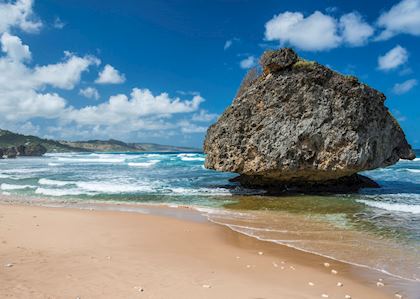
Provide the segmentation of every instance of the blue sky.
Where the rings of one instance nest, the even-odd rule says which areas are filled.
[[[204,0],[83,1],[79,0],[0,1],[0,34],[1,38],[0,71],[0,127],[28,134],[61,139],[103,139],[114,138],[126,141],[151,142],[182,145],[201,146],[206,129],[231,102],[247,69],[253,65],[266,48],[293,47],[302,57],[325,64],[342,73],[356,75],[360,80],[385,93],[387,97],[386,103],[405,131],[409,141],[415,148],[420,148],[420,101],[419,97],[420,39],[420,0],[386,1],[352,1]]]

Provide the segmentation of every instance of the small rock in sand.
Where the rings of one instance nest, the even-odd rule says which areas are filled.
[[[395,297],[400,299],[404,297],[400,294],[396,293],[395,296]]]
[[[384,285],[384,283],[380,282],[378,282],[376,283],[377,287],[383,287]]]
[[[247,268],[251,268],[251,265],[246,265]]]
[[[338,271],[337,271],[333,269],[331,271],[332,274],[338,274]]]
[[[271,263],[273,264],[273,266],[277,268],[278,266],[279,265],[275,262]]]
[[[382,282],[384,280],[381,278],[379,278],[378,281]]]
[[[263,255],[264,253],[261,251],[258,252],[259,255]]]
[[[283,270],[286,268],[282,266],[281,265],[280,269]]]
[[[236,259],[240,259],[240,257],[238,256],[236,256]]]
[[[338,282],[337,285],[338,287],[342,287],[343,285],[343,283],[342,282]]]
[[[315,284],[312,282],[308,282],[309,287],[310,286],[314,286]]]
[[[203,288],[211,288],[211,286],[207,284],[202,285]]]
[[[144,289],[140,286],[135,286],[134,289],[135,289],[139,292],[144,292]]]
[[[326,298],[330,297],[329,296],[328,294],[322,294],[321,297]]]
[[[291,270],[296,270],[295,267],[291,266],[290,267]]]
[[[325,261],[324,266],[328,268],[329,266],[330,268],[330,263],[326,262]]]
[[[12,263],[8,263],[3,266],[10,268],[8,267],[13,267],[13,264]]]
[[[349,295],[345,295],[344,298],[346,299],[350,299],[353,298]]]

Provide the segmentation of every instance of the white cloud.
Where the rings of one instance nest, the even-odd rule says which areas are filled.
[[[206,110],[201,109],[198,113],[193,114],[192,119],[193,121],[202,122],[209,122],[215,120],[218,116],[218,115],[214,113],[210,113]]]
[[[98,100],[100,97],[100,95],[97,89],[93,87],[87,87],[83,89],[81,89],[79,90],[79,94],[87,98],[92,99]]]
[[[57,29],[61,29],[65,27],[66,24],[58,17],[57,16],[54,20],[53,27]]]
[[[0,33],[6,32],[15,27],[20,29],[26,32],[38,32],[42,25],[41,21],[35,19],[32,9],[33,1],[31,0],[18,0],[14,2],[0,2]]]
[[[67,112],[63,119],[74,122],[81,125],[111,125],[120,124],[127,125],[126,122],[131,121],[139,121],[139,117],[168,117],[173,114],[186,113],[197,111],[200,105],[205,100],[200,96],[195,96],[190,100],[182,100],[179,98],[170,98],[168,94],[164,93],[154,96],[150,90],[134,88],[130,94],[130,98],[123,94],[121,94],[110,97],[109,101],[100,104],[96,106],[87,106],[78,110],[74,109]]]
[[[99,77],[98,77],[95,82],[99,84],[117,84],[125,82],[125,75],[120,73],[119,71],[112,66],[108,64],[104,66],[104,69],[99,73]]]
[[[394,93],[400,95],[408,92],[418,84],[417,80],[413,79],[409,79],[401,83],[398,83],[394,85],[393,90]]]
[[[312,51],[333,49],[340,44],[341,40],[337,32],[337,21],[332,17],[317,11],[305,18],[303,14],[299,12],[285,12],[275,16],[265,24],[265,38],[270,41],[279,41],[281,45],[289,44],[304,50]]]
[[[98,65],[100,62],[96,57],[92,56],[79,57],[74,55],[70,53],[66,53],[66,60],[60,63],[43,66],[39,66],[35,67],[34,72],[34,80],[38,81],[42,84],[48,84],[52,86],[64,89],[73,89],[76,84],[80,82],[81,74],[85,71],[92,65]]]
[[[183,120],[177,123],[180,128],[182,133],[203,133],[207,131],[207,127],[205,126],[199,126],[190,122],[186,120]]]
[[[5,127],[30,133],[65,138],[70,136],[88,138],[95,136],[106,138],[123,136],[130,138],[143,134],[148,138],[152,136],[173,136],[181,134],[203,132],[204,128],[194,123],[210,119],[212,114],[199,108],[204,99],[196,92],[187,93],[190,99],[171,97],[166,93],[155,95],[149,90],[134,88],[129,96],[120,94],[110,97],[108,101],[94,105],[76,108],[60,94],[60,90],[71,90],[78,86],[82,79],[82,75],[92,67],[100,64],[99,59],[93,56],[80,56],[66,51],[62,61],[41,66],[32,61],[32,55],[29,46],[24,44],[19,37],[10,33],[12,29],[19,29],[28,32],[37,32],[43,24],[33,18],[32,1],[22,0],[4,3],[0,1],[0,116],[0,127]],[[125,76],[110,65],[106,65],[99,75],[96,83],[120,83],[125,81]],[[100,94],[93,86],[78,90],[81,95],[98,99]],[[195,120],[185,122],[178,119],[185,113]],[[33,119],[44,119],[41,127],[32,124]],[[56,27],[62,27],[58,18],[55,23]]]
[[[227,40],[224,45],[224,50],[226,50],[230,48],[232,46],[233,42],[232,40]]]
[[[385,40],[390,38],[398,34],[402,33],[420,36],[420,0],[404,0],[393,6],[390,10],[382,14],[379,18],[377,22],[378,26],[384,28],[384,29],[377,38],[379,40]]]
[[[398,45],[392,49],[384,55],[379,57],[378,60],[378,68],[385,71],[394,69],[402,65],[407,62],[408,58],[408,54],[407,50],[399,45]]]
[[[243,69],[248,69],[256,65],[256,58],[253,56],[248,56],[248,57],[240,61],[240,67]]]
[[[28,46],[23,44],[19,37],[10,35],[10,34],[6,32],[2,35],[0,39],[2,51],[6,53],[9,58],[16,61],[29,60],[31,59],[31,53]]]
[[[344,15],[340,18],[339,25],[341,31],[341,35],[344,42],[352,46],[360,46],[366,44],[369,38],[373,35],[374,31],[373,27],[364,21],[359,13],[355,12],[349,13]]]
[[[235,36],[234,38],[227,40],[224,45],[224,50],[226,50],[230,48],[233,44],[235,42],[241,41],[240,40],[240,39],[236,37]]]
[[[364,21],[359,12],[354,12],[343,15],[338,19],[332,16],[324,14],[319,11],[315,11],[314,13],[306,17],[301,12],[285,12],[275,16],[265,24],[265,39],[269,41],[279,41],[281,46],[290,45],[308,51],[321,51],[335,48],[345,44],[352,46],[360,46],[367,43],[368,39],[374,34],[374,28]]]
[[[0,113],[6,120],[25,121],[33,117],[59,118],[66,106],[66,100],[55,92],[45,92],[46,87],[53,87],[65,89],[72,89],[80,80],[81,74],[86,71],[90,65],[97,63],[97,59],[90,57],[79,57],[71,54],[67,54],[63,62],[43,66],[29,67],[26,63],[30,57],[30,51],[28,46],[23,44],[19,37],[11,35],[8,33],[3,33],[0,39],[2,51],[7,54],[0,57]]]

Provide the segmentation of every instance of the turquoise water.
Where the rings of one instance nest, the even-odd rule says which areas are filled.
[[[234,174],[211,171],[203,167],[204,155],[200,153],[64,153],[35,157],[0,160],[0,192],[4,195],[24,195],[26,199],[47,199],[52,202],[84,202],[181,205],[194,207],[212,221],[253,237],[274,242],[375,269],[408,279],[420,281],[420,158],[411,161],[401,161],[394,166],[364,173],[382,185],[381,189],[366,189],[355,195],[301,196],[270,197],[261,196],[261,192],[244,189],[228,181]]]

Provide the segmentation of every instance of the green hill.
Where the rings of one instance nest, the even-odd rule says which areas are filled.
[[[46,148],[48,152],[64,152],[85,151],[82,149],[68,146],[59,142],[54,140],[44,139],[35,136],[18,134],[5,130],[0,130],[0,147],[10,147],[28,144],[41,144]]]
[[[0,130],[0,147],[10,147],[28,144],[42,144],[47,150],[47,152],[192,152],[201,151],[200,149],[194,148],[164,145],[149,143],[126,143],[122,141],[112,139],[108,140],[98,140],[76,141],[59,141],[47,139],[43,139],[35,136],[18,134],[5,130]]]

